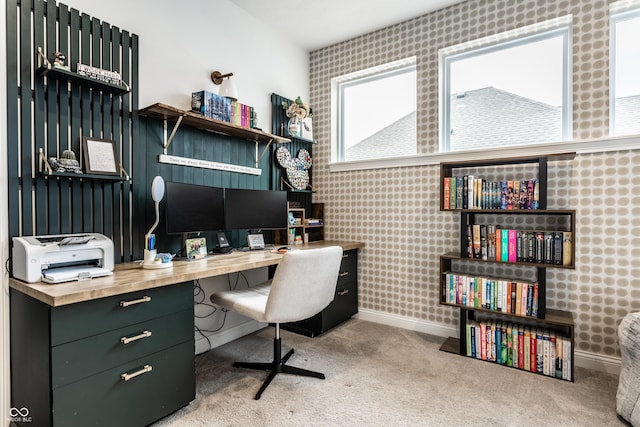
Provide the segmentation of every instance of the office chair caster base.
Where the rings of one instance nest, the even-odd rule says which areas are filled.
[[[234,362],[232,367],[266,371],[270,371],[268,376],[265,380],[255,396],[255,400],[259,400],[261,396],[276,375],[280,373],[294,375],[310,377],[321,379],[325,379],[325,374],[300,368],[287,365],[285,364],[294,352],[292,348],[284,357],[280,357],[281,352],[280,339],[278,338],[274,340],[274,361],[270,363]]]

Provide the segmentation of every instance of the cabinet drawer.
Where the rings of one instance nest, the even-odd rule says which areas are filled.
[[[329,322],[332,326],[345,320],[358,312],[358,304],[357,281],[350,281],[345,283],[338,283],[334,300],[330,304],[321,314],[328,319],[340,319],[337,321],[329,320]]]
[[[349,272],[357,270],[357,250],[344,251],[341,264],[341,271],[349,271]]]
[[[193,309],[193,285],[191,281],[186,283],[140,291],[58,307],[51,308],[51,345],[53,346],[112,330],[186,309]]]
[[[348,251],[343,255],[343,259],[341,265],[338,276],[337,287],[338,290],[345,287],[352,286],[358,286],[356,285],[350,285],[353,283],[357,283],[357,255]]]
[[[53,417],[55,426],[138,426],[147,425],[158,419],[171,413],[195,399],[195,371],[194,340],[187,342],[119,366],[98,374],[57,389],[53,393]],[[134,374],[141,371],[147,364],[152,369],[126,381],[122,379],[121,374]]]
[[[183,310],[182,311],[158,318],[153,319],[64,344],[52,348],[52,387],[56,388],[92,375],[105,370],[193,339],[193,310]],[[123,344],[122,339],[129,342]]]

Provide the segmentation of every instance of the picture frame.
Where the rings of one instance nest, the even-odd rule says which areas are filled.
[[[300,135],[301,138],[308,140],[313,141],[313,124],[312,117],[307,117],[303,119],[302,119]]]
[[[116,147],[114,141],[105,139],[87,137],[83,137],[82,150],[83,157],[81,162],[86,174],[95,174],[120,176],[121,172]]]
[[[207,256],[207,249],[206,238],[202,237],[198,237],[196,238],[186,239],[185,243],[187,256],[187,259],[191,260],[194,259],[199,259],[203,258]]]

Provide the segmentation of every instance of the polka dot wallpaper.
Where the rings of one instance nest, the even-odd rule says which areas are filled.
[[[418,149],[421,154],[438,152],[438,49],[546,20],[571,14],[573,25],[573,136],[575,140],[597,139],[608,135],[609,2],[604,0],[471,0],[335,45],[312,52],[310,56],[311,104],[314,110],[314,135],[318,142],[314,149],[314,202],[325,202],[326,237],[362,241],[367,245],[361,252],[359,302],[361,308],[446,326],[457,326],[458,310],[438,305],[439,255],[459,249],[459,214],[439,211],[439,165],[329,173],[330,146],[331,78],[413,55],[417,56],[418,80]],[[575,247],[576,251],[575,270],[547,269],[547,307],[573,311],[576,327],[576,350],[619,357],[617,326],[627,312],[640,310],[640,151],[578,154],[573,160],[549,163],[548,208],[576,209]],[[496,173],[530,176],[526,167]]]

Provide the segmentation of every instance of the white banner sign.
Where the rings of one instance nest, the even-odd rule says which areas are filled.
[[[198,159],[188,158],[170,155],[160,154],[159,157],[159,162],[161,163],[202,168],[227,171],[247,174],[259,176],[261,175],[262,169],[243,166],[229,164],[209,161]]]

